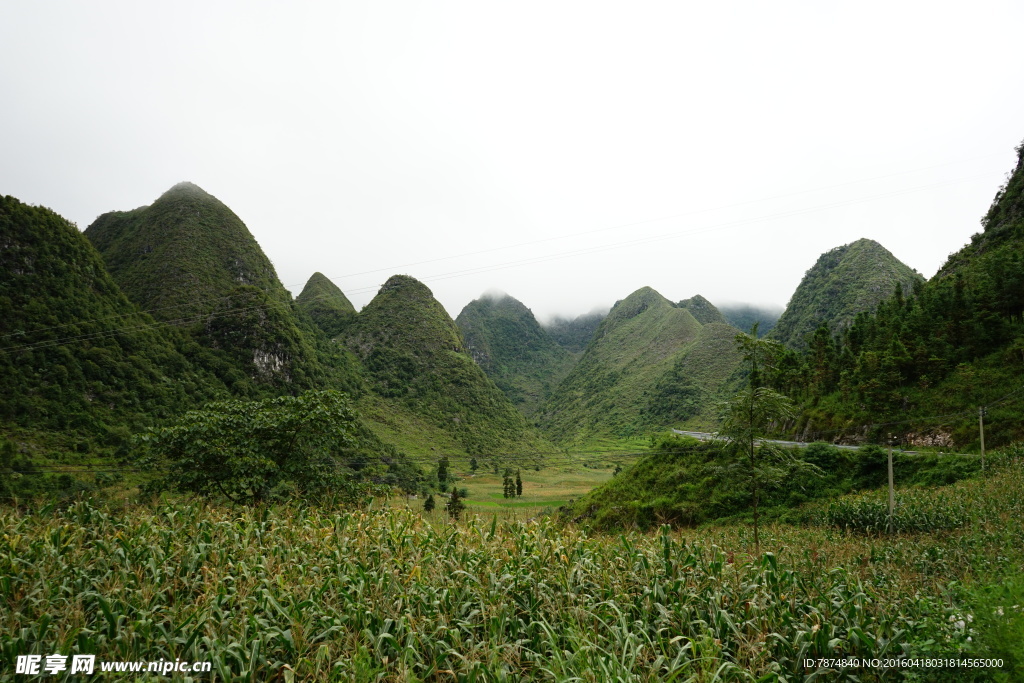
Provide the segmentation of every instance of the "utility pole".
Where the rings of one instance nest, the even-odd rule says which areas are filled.
[[[887,440],[888,448],[888,532],[891,534],[893,530],[894,499],[894,483],[893,462],[892,447],[893,435],[890,433]]]
[[[979,422],[980,441],[981,455],[982,471],[984,474],[985,468],[985,453],[984,430],[984,423],[983,418],[985,414],[985,409],[983,406],[978,408]]]

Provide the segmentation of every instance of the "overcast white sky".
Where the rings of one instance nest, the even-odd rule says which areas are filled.
[[[245,221],[294,295],[315,270],[331,277],[361,308],[392,273],[407,273],[427,283],[452,316],[487,289],[506,290],[544,318],[606,306],[647,284],[674,301],[700,293],[712,300],[784,304],[821,252],[865,236],[876,240],[927,277],[969,239],[1015,160],[1013,149],[1024,137],[1024,92],[1020,74],[1024,3],[852,2],[387,2],[4,2],[0,31],[0,193],[52,208],[85,229],[100,213],[148,204],[176,182],[190,179],[226,203]]]

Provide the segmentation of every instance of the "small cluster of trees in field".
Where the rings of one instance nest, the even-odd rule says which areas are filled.
[[[506,468],[503,477],[503,495],[505,499],[518,497],[522,497],[522,482],[520,470],[517,469],[513,480],[511,469]]]

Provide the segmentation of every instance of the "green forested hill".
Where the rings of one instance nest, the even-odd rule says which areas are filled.
[[[823,329],[815,333],[807,353],[789,356],[778,372],[775,384],[803,401],[804,414],[796,429],[808,435],[819,434],[824,438],[880,437],[890,430],[909,443],[978,448],[978,406],[987,406],[986,443],[991,447],[1024,437],[1021,382],[1024,366],[1024,158],[1020,160],[1005,187],[999,191],[983,222],[984,230],[972,237],[970,243],[952,256],[932,280],[917,283],[909,296],[900,291],[881,303],[874,315],[863,314],[836,340]]]
[[[389,279],[374,298],[346,327],[339,339],[361,359],[370,389],[379,397],[407,416],[395,415],[394,420],[424,421],[441,430],[470,454],[494,454],[538,446],[537,438],[519,412],[470,357],[458,328],[426,286],[409,276],[397,275]],[[384,412],[378,407],[369,413],[386,432]]]
[[[805,275],[779,320],[768,336],[792,348],[801,349],[806,348],[808,337],[823,323],[834,334],[849,326],[858,313],[874,311],[878,304],[892,294],[897,285],[906,293],[923,278],[896,258],[878,243],[866,238],[825,252]]]
[[[227,397],[227,387],[192,356],[196,348],[174,329],[159,324],[132,304],[107,272],[97,250],[72,224],[46,208],[28,206],[10,196],[0,198],[0,387],[0,421],[38,430],[68,430],[97,435],[122,424],[149,424],[206,400]]]
[[[482,297],[467,304],[455,320],[464,337],[468,351],[476,362],[524,415],[531,416],[571,369],[575,362],[573,354],[555,342],[539,324],[529,309],[511,296],[505,295],[498,297]]]
[[[185,328],[206,354],[205,362],[240,396],[297,391],[318,386],[352,390],[359,383],[345,363],[318,342],[311,323],[305,324],[294,315],[290,298],[270,262],[242,221],[224,204],[192,183],[181,183],[171,188],[151,205],[126,212],[113,212],[102,215],[84,232],[101,253],[111,275],[133,302],[152,313],[158,320],[171,321]]]
[[[310,277],[302,291],[295,300],[295,305],[306,313],[314,323],[318,327],[329,337],[336,336],[356,312],[353,306],[341,289],[323,274],[316,272]]]
[[[687,309],[677,307],[649,287],[644,287],[617,303],[602,322],[579,362],[545,404],[538,416],[539,425],[555,441],[562,444],[581,443],[601,435],[629,436],[661,427],[678,425],[688,420],[712,417],[714,399],[735,370],[739,359],[733,339],[737,331],[721,323],[701,324]]]

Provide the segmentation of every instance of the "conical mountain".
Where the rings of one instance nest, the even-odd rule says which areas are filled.
[[[252,286],[264,292],[272,303],[288,304],[290,297],[278,279],[273,266],[240,218],[219,200],[192,183],[184,182],[174,186],[150,205],[131,210],[105,213],[84,231],[103,256],[108,270],[131,299],[159,320],[178,319],[215,310],[223,297],[239,286]]]
[[[317,327],[330,337],[336,336],[351,319],[356,312],[354,307],[340,288],[320,272],[316,272],[310,277],[302,291],[295,300],[296,307],[305,312]]]
[[[507,452],[535,438],[522,416],[468,354],[458,327],[426,286],[409,276],[397,275],[389,279],[370,303],[359,312],[339,337],[362,361],[371,390],[391,402],[396,411],[412,412],[449,434],[467,453],[476,454]]]
[[[313,339],[299,325],[291,309],[290,295],[281,284],[272,265],[242,221],[227,206],[197,186],[188,182],[175,185],[149,206],[101,215],[84,233],[101,253],[109,272],[132,301],[161,320],[184,322],[197,342],[216,353],[207,362],[241,395],[257,391],[289,391],[317,386],[351,386],[350,378],[326,379],[332,373],[319,362]]]
[[[703,325],[711,323],[729,324],[725,317],[712,303],[699,294],[689,299],[683,300],[678,303],[676,307],[688,310],[694,317],[699,322]]]
[[[467,349],[474,360],[524,415],[531,416],[571,369],[575,362],[573,355],[554,341],[538,323],[531,310],[508,294],[499,296],[485,296],[468,303],[455,320],[465,340]]]
[[[806,348],[809,336],[823,323],[833,335],[850,326],[856,316],[861,313],[874,311],[880,302],[890,297],[897,285],[905,295],[912,289],[915,283],[923,281],[923,277],[900,261],[881,245],[871,239],[861,239],[852,243],[835,248],[821,255],[815,264],[805,275],[782,315],[768,336],[794,349]]]
[[[47,208],[28,206],[10,196],[0,198],[0,386],[0,421],[40,430],[52,429],[103,436],[110,427],[127,424],[148,424],[206,400],[228,396],[225,386],[182,354],[185,339],[176,329],[159,324],[132,304],[107,272],[100,255],[75,226]]]
[[[617,303],[602,322],[578,363],[542,408],[537,421],[549,437],[562,444],[581,444],[601,436],[631,436],[655,429],[679,425],[688,420],[708,418],[713,411],[712,404],[740,360],[732,340],[737,330],[717,321],[702,325],[688,309],[677,307],[651,288],[644,287]]]

